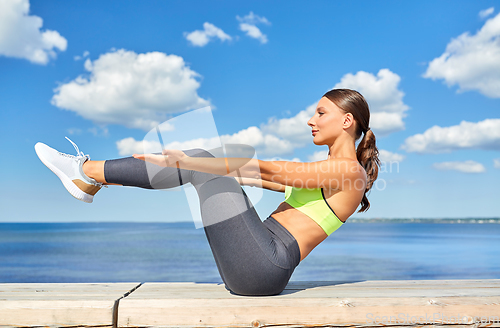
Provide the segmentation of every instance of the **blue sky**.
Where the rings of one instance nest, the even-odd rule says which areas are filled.
[[[494,1],[420,1],[416,2],[320,1],[184,2],[162,1],[45,1],[7,0],[0,4],[0,85],[2,172],[2,222],[83,221],[170,221],[192,220],[184,190],[157,191],[112,187],[100,191],[91,205],[76,201],[65,191],[57,178],[37,158],[33,147],[38,140],[61,151],[73,153],[73,147],[63,137],[68,136],[96,160],[122,157],[137,150],[149,129],[156,124],[194,109],[211,105],[214,122],[224,142],[247,142],[255,148],[260,159],[276,158],[307,161],[322,159],[326,150],[312,144],[307,118],[321,94],[334,87],[355,88],[365,95],[372,109],[372,126],[385,162],[378,185],[369,195],[371,210],[352,216],[360,218],[418,218],[499,217],[497,184],[500,179],[500,6]],[[256,208],[263,219],[283,200],[283,194],[265,191]]]

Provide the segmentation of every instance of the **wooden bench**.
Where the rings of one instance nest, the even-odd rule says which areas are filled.
[[[291,282],[281,295],[266,297],[247,297],[230,294],[222,284],[200,283],[161,283],[37,284],[0,284],[0,326],[43,326],[60,327],[64,326],[107,327],[277,327],[310,327],[347,326],[352,327],[383,326],[400,327],[443,326],[452,324],[456,327],[500,327],[500,279],[488,280],[440,280],[325,282]]]

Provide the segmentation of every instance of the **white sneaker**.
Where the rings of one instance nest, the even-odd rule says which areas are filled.
[[[80,152],[78,146],[68,138],[66,137],[73,145],[77,153],[77,156],[70,155],[62,153],[40,142],[35,145],[35,150],[39,158],[51,171],[57,175],[70,194],[79,200],[92,204],[94,195],[102,188],[103,184],[97,182],[93,179],[85,175],[82,168],[83,164],[88,160],[90,160],[90,156]]]

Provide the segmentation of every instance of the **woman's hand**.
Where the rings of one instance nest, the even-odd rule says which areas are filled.
[[[166,167],[177,167],[177,162],[181,162],[184,159],[188,157],[183,151],[179,150],[163,150],[162,155],[158,154],[134,154],[133,157],[159,166]]]

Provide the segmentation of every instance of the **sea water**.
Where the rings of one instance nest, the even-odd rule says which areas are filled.
[[[177,223],[0,223],[0,283],[62,282],[221,282],[214,260],[202,229],[195,229],[192,222]],[[500,224],[385,223],[347,223],[318,246],[295,270],[291,280],[326,281],[394,280],[411,279],[500,279]]]

